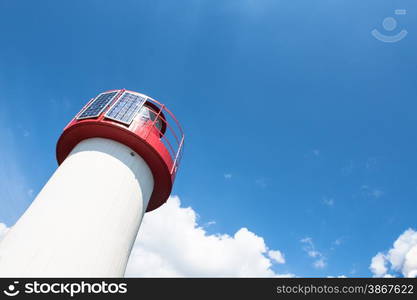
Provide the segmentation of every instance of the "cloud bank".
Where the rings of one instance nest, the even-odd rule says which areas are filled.
[[[393,277],[395,273],[400,274],[405,277],[410,277],[412,278],[417,277],[417,231],[410,228],[400,235],[394,243],[391,249],[384,253],[380,252],[373,257],[369,268],[374,275],[374,277]]]
[[[185,208],[181,207],[179,198],[175,196],[170,198],[166,204],[154,212],[146,214],[133,249],[127,268],[126,276],[131,277],[238,277],[269,277],[280,276],[291,277],[293,274],[278,274],[272,268],[274,263],[285,264],[284,256],[280,251],[268,249],[263,238],[258,236],[246,228],[239,229],[234,235],[220,234],[208,234],[203,227],[198,225],[196,212],[191,207]]]

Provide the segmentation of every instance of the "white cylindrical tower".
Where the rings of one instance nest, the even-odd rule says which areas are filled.
[[[129,256],[145,211],[153,210],[164,203],[170,192],[180,156],[184,138],[179,142],[176,154],[167,156],[169,152],[163,142],[167,125],[167,119],[150,100],[156,101],[140,94],[123,90],[117,90],[101,94],[88,104],[66,128],[58,143],[57,155],[60,165],[27,210],[0,243],[0,277],[120,277],[124,275]],[[128,118],[129,109],[118,108],[125,113],[118,119],[110,112],[117,105],[122,106],[124,100],[128,103],[132,116]],[[110,93],[109,101],[101,106],[101,112],[84,116],[88,110],[96,110],[99,100]],[[134,98],[126,100],[126,95],[146,98],[133,110]],[[143,120],[144,115],[149,117]]]
[[[56,171],[24,214],[6,236],[0,245],[0,276],[19,277],[55,277],[61,275],[80,277],[109,276],[123,276],[131,248],[153,189],[153,178],[152,173],[146,162],[130,148],[109,139],[92,138],[80,142]]]

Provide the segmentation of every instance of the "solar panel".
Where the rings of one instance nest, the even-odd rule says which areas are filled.
[[[78,119],[82,119],[93,118],[98,117],[111,102],[117,93],[117,91],[113,92],[105,93],[103,93],[96,97],[90,104],[77,118]]]
[[[125,92],[112,106],[106,113],[105,117],[125,124],[130,125],[133,120],[142,106],[145,102],[146,98],[142,96],[133,93]]]

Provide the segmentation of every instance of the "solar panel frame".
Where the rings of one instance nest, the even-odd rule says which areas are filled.
[[[79,120],[87,119],[96,118],[102,114],[103,112],[115,98],[118,95],[119,91],[112,91],[108,92],[105,92],[101,93],[94,98],[94,100],[92,100],[90,104],[87,105],[78,115],[76,119]],[[83,116],[84,113],[94,105],[101,96],[108,94],[113,94],[114,92],[114,95],[110,98],[108,100],[106,104],[97,112],[93,115],[89,115]]]
[[[147,98],[146,96],[138,93],[136,93],[129,91],[125,91],[110,107],[107,111],[105,115],[105,118],[113,120],[129,126],[133,121],[137,115],[140,110],[146,102]],[[140,102],[134,110],[130,112],[130,115],[128,120],[123,120],[117,117],[114,117],[110,115],[112,112],[113,108],[121,102],[127,94],[132,95],[137,97],[141,100]],[[129,108],[128,107],[125,114],[129,112]]]

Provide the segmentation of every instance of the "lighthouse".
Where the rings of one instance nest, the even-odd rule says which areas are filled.
[[[120,277],[124,275],[130,253],[145,213],[156,209],[165,203],[170,195],[182,156],[184,145],[184,136],[182,128],[176,118],[168,108],[156,100],[141,93],[121,89],[103,92],[90,100],[64,129],[57,143],[56,152],[57,161],[59,166],[29,207],[0,243],[0,277]]]

